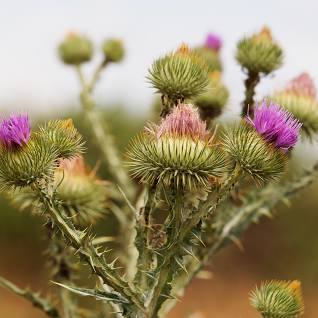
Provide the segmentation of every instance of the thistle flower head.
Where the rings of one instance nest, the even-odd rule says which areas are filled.
[[[160,125],[156,127],[156,135],[158,139],[163,136],[180,137],[189,137],[195,140],[199,139],[203,140],[207,137],[208,133],[206,127],[206,123],[201,120],[198,112],[196,108],[189,104],[180,104],[173,108],[172,112],[161,121]]]
[[[252,38],[255,43],[265,42],[273,42],[272,33],[271,35],[271,30],[266,26],[264,26],[259,33],[254,34],[252,37]]]
[[[206,38],[205,43],[205,47],[216,51],[219,51],[222,46],[222,41],[221,37],[214,33],[209,33]]]
[[[118,39],[107,39],[109,40],[105,40],[102,45],[102,49],[107,60],[112,62],[116,63],[120,62],[124,58],[125,52],[124,46],[122,41]]]
[[[0,141],[2,145],[9,149],[21,147],[27,143],[30,137],[30,133],[31,131],[30,126],[29,119],[27,115],[14,115],[14,114],[6,118],[2,119],[0,123]]]
[[[268,318],[294,318],[298,317],[302,315],[304,311],[304,304],[301,289],[301,285],[299,281],[280,281],[272,280],[274,281],[263,282],[260,286],[255,288],[251,293],[250,299],[251,305],[257,309],[261,313],[263,317]]]
[[[285,91],[288,92],[293,93],[297,95],[310,97],[314,99],[316,96],[316,88],[313,80],[309,74],[307,73],[303,73],[298,76],[290,81],[287,85]]]
[[[279,105],[271,103],[269,106],[265,100],[261,105],[255,108],[254,114],[254,118],[252,119],[248,117],[248,121],[252,124],[258,133],[268,142],[274,144],[276,148],[287,150],[291,148],[296,144],[301,126],[301,124],[298,120],[294,118],[292,114],[282,108]]]

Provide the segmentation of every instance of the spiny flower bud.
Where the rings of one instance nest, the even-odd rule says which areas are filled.
[[[213,119],[221,114],[228,100],[229,96],[229,92],[221,80],[220,72],[216,71],[210,73],[209,78],[210,79],[209,88],[205,93],[197,97],[194,101],[195,105],[200,109],[201,118],[204,120]]]
[[[272,280],[274,281],[263,282],[260,286],[255,288],[251,293],[250,299],[251,305],[257,309],[261,313],[264,318],[296,318],[302,315],[304,311],[304,304],[302,296],[301,287],[301,283],[298,281],[282,281]]]
[[[131,142],[127,155],[132,176],[143,182],[153,185],[159,183],[177,188],[183,188],[194,190],[208,187],[214,177],[220,177],[227,169],[227,163],[226,158],[221,149],[208,138],[208,133],[204,124],[200,119],[196,109],[193,106],[181,104],[174,108],[171,114],[161,121],[160,126],[153,125],[147,128],[146,132],[140,135]]]
[[[214,50],[208,48],[204,46],[200,47],[197,47],[192,51],[203,59],[207,66],[209,74],[210,73],[216,71],[222,72],[222,65],[218,52]]]
[[[180,101],[188,98],[192,98],[204,92],[208,84],[207,68],[203,60],[199,57],[185,45],[183,45],[175,52],[158,59],[153,64],[149,71],[148,79],[154,88],[163,95],[166,96],[176,104]]]
[[[205,45],[206,48],[213,50],[217,52],[221,49],[222,45],[222,41],[221,37],[214,33],[209,33],[206,38]]]
[[[82,63],[87,62],[92,58],[93,52],[93,45],[91,41],[87,37],[73,33],[69,33],[64,40],[59,46],[58,49],[61,60],[66,64],[74,65],[78,65]]]
[[[302,124],[302,135],[307,138],[312,139],[314,134],[318,133],[318,103],[315,97],[316,93],[316,89],[313,81],[309,75],[304,73],[289,82],[286,87],[283,91],[277,92],[269,98],[279,104],[293,114]]]
[[[237,47],[236,58],[239,63],[246,69],[250,72],[255,73],[261,73],[268,74],[277,69],[281,66],[282,62],[283,54],[282,49],[273,41],[270,30],[268,28],[264,27],[261,32],[250,37],[244,38],[238,42]]]
[[[272,104],[268,105],[264,101],[263,104],[255,109],[254,119],[247,117],[246,121],[236,128],[228,132],[224,137],[224,145],[233,161],[240,166],[242,170],[258,181],[267,181],[275,179],[283,173],[287,160],[286,151],[294,146],[297,140],[299,131],[301,124],[288,113],[282,109],[277,105]]]
[[[0,123],[0,141],[2,145],[9,149],[12,149],[21,147],[24,145],[26,145],[30,137],[31,130],[30,127],[29,119],[27,115],[14,115],[14,114],[6,118],[2,119]]]
[[[117,63],[121,61],[124,57],[125,53],[124,47],[122,41],[117,39],[107,39],[102,45],[102,49],[107,60],[111,62]]]
[[[54,182],[57,188],[57,197],[61,202],[61,206],[67,215],[71,217],[76,223],[83,224],[93,223],[105,214],[108,195],[107,194],[107,182],[98,179],[94,171],[90,171],[86,166],[82,156],[71,159],[64,159],[59,161],[59,165],[54,174]]]

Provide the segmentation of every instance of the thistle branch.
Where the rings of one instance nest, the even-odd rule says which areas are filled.
[[[249,111],[253,113],[254,101],[255,89],[260,80],[260,76],[259,73],[251,72],[253,71],[248,71],[246,80],[244,81],[245,87],[245,98],[243,102],[242,103],[242,111],[241,116],[243,117],[247,116]]]
[[[1,286],[11,292],[27,300],[32,303],[33,306],[39,309],[44,312],[47,316],[54,318],[61,318],[57,309],[46,299],[39,296],[39,294],[38,294],[26,289],[22,289],[17,286],[11,282],[2,277],[0,277],[0,286]]]

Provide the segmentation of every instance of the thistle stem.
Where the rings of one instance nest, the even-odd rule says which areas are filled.
[[[48,317],[55,318],[61,318],[61,317],[57,309],[46,299],[41,297],[37,294],[29,290],[23,289],[20,288],[11,282],[2,277],[0,277],[0,285],[4,288],[17,295],[20,296],[25,299],[32,303],[33,306],[39,309],[45,313]]]
[[[260,76],[259,73],[251,72],[253,71],[248,71],[247,76],[247,77],[244,83],[245,85],[245,98],[243,102],[242,103],[242,111],[241,116],[244,117],[248,115],[250,113],[248,112],[253,113],[254,101],[255,89],[260,80]]]

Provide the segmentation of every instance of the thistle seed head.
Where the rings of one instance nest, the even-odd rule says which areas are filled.
[[[18,115],[12,114],[7,118],[3,118],[0,122],[0,141],[2,145],[8,149],[15,149],[26,145],[30,138],[31,130],[28,116],[20,114]]]
[[[301,283],[298,281],[282,281],[272,280],[274,281],[263,282],[260,286],[255,288],[251,293],[250,298],[251,305],[258,311],[266,318],[296,318],[302,315],[304,311],[304,304],[302,296],[301,287]]]

